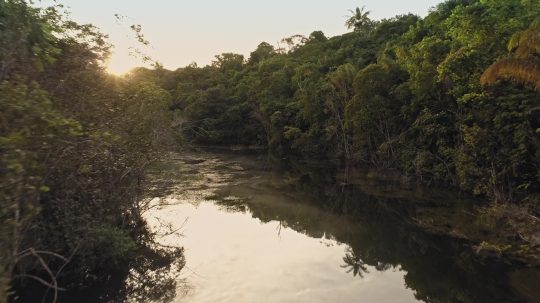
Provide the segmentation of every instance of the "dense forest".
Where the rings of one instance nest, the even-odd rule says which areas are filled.
[[[78,289],[110,279],[110,271],[127,275],[133,260],[150,256],[150,268],[165,264],[182,266],[182,250],[157,246],[143,218],[141,181],[146,167],[166,151],[182,142],[214,146],[245,146],[261,148],[284,157],[298,159],[339,160],[347,164],[395,171],[423,183],[444,186],[477,196],[480,202],[498,206],[503,217],[523,212],[537,224],[540,207],[540,2],[530,0],[449,0],[432,9],[425,18],[407,14],[384,20],[372,20],[367,9],[356,9],[345,23],[351,32],[331,38],[320,31],[286,38],[277,47],[263,41],[248,57],[232,53],[219,54],[211,64],[200,68],[195,64],[170,72],[157,63],[153,69],[137,68],[122,78],[107,74],[104,65],[110,49],[106,36],[90,25],[80,25],[66,18],[59,7],[36,8],[21,0],[0,0],[0,301],[29,283],[40,283],[52,288]]]
[[[113,285],[118,276],[127,276],[142,259],[146,260],[139,277],[145,279],[148,287],[152,279],[144,276],[144,270],[182,264],[182,250],[160,247],[154,243],[152,234],[142,217],[144,210],[141,204],[141,180],[145,167],[177,139],[172,131],[169,93],[150,82],[136,82],[111,76],[105,72],[105,63],[110,47],[104,35],[91,25],[81,25],[67,19],[61,6],[38,9],[21,0],[1,0],[0,5],[0,302],[6,302],[7,295],[28,302],[40,302],[44,291],[31,292],[33,286],[40,285],[51,289],[47,294],[50,301],[56,301],[59,290],[81,291],[95,284]],[[94,302],[103,294],[88,292],[88,302]],[[175,280],[161,279],[160,283],[171,283]]]
[[[538,37],[540,30],[540,4],[535,1],[506,0],[502,1],[451,0],[438,5],[423,19],[413,15],[404,15],[379,21],[371,20],[366,9],[357,9],[346,23],[352,32],[329,39],[319,30],[306,37],[297,35],[282,40],[285,47],[277,48],[263,42],[246,58],[241,54],[225,53],[217,56],[211,65],[200,68],[194,64],[174,71],[135,70],[131,76],[137,78],[152,78],[173,96],[172,109],[181,113],[184,119],[180,127],[186,138],[202,145],[248,145],[265,147],[280,154],[304,158],[330,159],[339,158],[351,163],[394,169],[423,181],[448,185],[485,197],[494,202],[527,204],[538,211],[540,182],[540,93],[540,48]]]

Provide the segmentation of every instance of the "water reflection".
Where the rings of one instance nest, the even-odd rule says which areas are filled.
[[[524,270],[514,264],[507,264],[491,259],[479,259],[464,242],[426,234],[408,221],[419,211],[418,206],[429,207],[436,198],[439,203],[456,198],[440,192],[428,193],[421,189],[402,188],[388,180],[348,175],[355,182],[340,182],[340,173],[332,168],[306,166],[278,167],[263,158],[212,154],[186,154],[156,170],[155,175],[164,180],[154,191],[162,206],[149,216],[178,224],[189,220],[182,230],[184,237],[170,235],[162,238],[163,243],[186,246],[187,267],[191,274],[185,278],[192,289],[186,298],[176,297],[175,302],[353,302],[539,302],[535,287],[527,287],[539,283],[537,270]]]
[[[356,255],[353,249],[349,247],[347,251],[343,260],[345,264],[340,267],[345,268],[347,273],[351,273],[355,276],[364,277],[364,273],[369,273],[367,266],[364,262],[360,257]],[[383,269],[376,267],[378,271],[385,271],[387,266],[385,264]]]

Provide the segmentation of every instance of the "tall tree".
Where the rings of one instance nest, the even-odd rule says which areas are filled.
[[[357,73],[357,68],[349,63],[338,67],[335,71],[328,75],[328,82],[330,83],[334,90],[335,95],[327,100],[327,105],[332,113],[337,122],[338,128],[338,138],[340,136],[345,157],[349,160],[352,156],[351,143],[351,135],[346,125],[345,112],[354,94],[353,89],[353,83]]]
[[[345,24],[348,29],[352,29],[355,31],[360,31],[371,27],[373,24],[372,20],[369,17],[370,11],[365,10],[365,5],[361,8],[358,7],[354,10],[348,10],[351,14],[346,21]]]

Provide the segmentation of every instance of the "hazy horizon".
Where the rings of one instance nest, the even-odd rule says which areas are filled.
[[[429,9],[442,1],[436,0],[418,0],[413,3],[387,0],[367,0],[360,2],[348,0],[324,1],[297,0],[293,4],[282,0],[270,2],[239,0],[228,1],[227,3],[209,0],[197,1],[186,1],[158,0],[150,2],[141,0],[88,1],[65,0],[60,2],[67,7],[73,20],[82,23],[91,23],[110,36],[109,40],[114,46],[108,65],[108,70],[117,74],[124,73],[135,67],[145,65],[140,59],[130,56],[130,47],[140,47],[129,28],[130,24],[141,24],[146,39],[150,41],[150,46],[142,49],[146,53],[169,69],[176,69],[194,62],[201,66],[211,63],[215,55],[229,52],[242,54],[247,57],[262,41],[275,45],[283,38],[298,34],[307,36],[314,31],[321,30],[328,37],[339,35],[348,31],[344,24],[350,9],[363,6],[370,11],[372,19],[381,19],[409,13],[425,16]],[[118,22],[115,13],[125,17],[122,22]]]

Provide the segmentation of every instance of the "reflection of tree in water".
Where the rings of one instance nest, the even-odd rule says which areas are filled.
[[[359,256],[355,255],[355,253],[350,247],[348,249],[347,247],[346,255],[342,258],[345,263],[345,264],[340,267],[345,268],[347,273],[353,273],[353,276],[358,276],[362,278],[364,275],[364,273],[369,273],[369,272],[366,265],[363,261]]]
[[[116,302],[142,303],[143,302],[171,302],[177,295],[177,278],[181,270],[185,265],[185,261],[183,249],[177,249],[169,250],[163,249],[149,249],[137,260],[137,264],[132,268],[118,299]]]
[[[392,264],[381,262],[376,262],[376,264],[370,265],[363,261],[363,256],[359,255],[350,247],[348,247],[345,255],[343,258],[344,264],[340,267],[345,268],[347,273],[352,273],[356,277],[364,278],[364,273],[369,273],[368,266],[372,266],[378,271],[386,271],[392,268],[396,268]]]
[[[417,299],[427,302],[523,302],[508,284],[507,277],[510,270],[519,268],[496,260],[480,259],[472,253],[465,242],[432,235],[424,232],[410,222],[420,201],[430,203],[424,193],[397,187],[386,179],[382,183],[368,178],[355,181],[354,186],[347,182],[347,171],[341,180],[331,179],[337,172],[327,168],[317,169],[297,167],[291,170],[270,173],[257,184],[250,180],[221,192],[223,196],[242,196],[251,198],[242,202],[253,217],[267,223],[273,221],[314,238],[326,236],[348,245],[341,267],[347,272],[359,277],[365,276],[371,268],[380,271],[398,268],[403,271],[406,286],[414,290]]]

